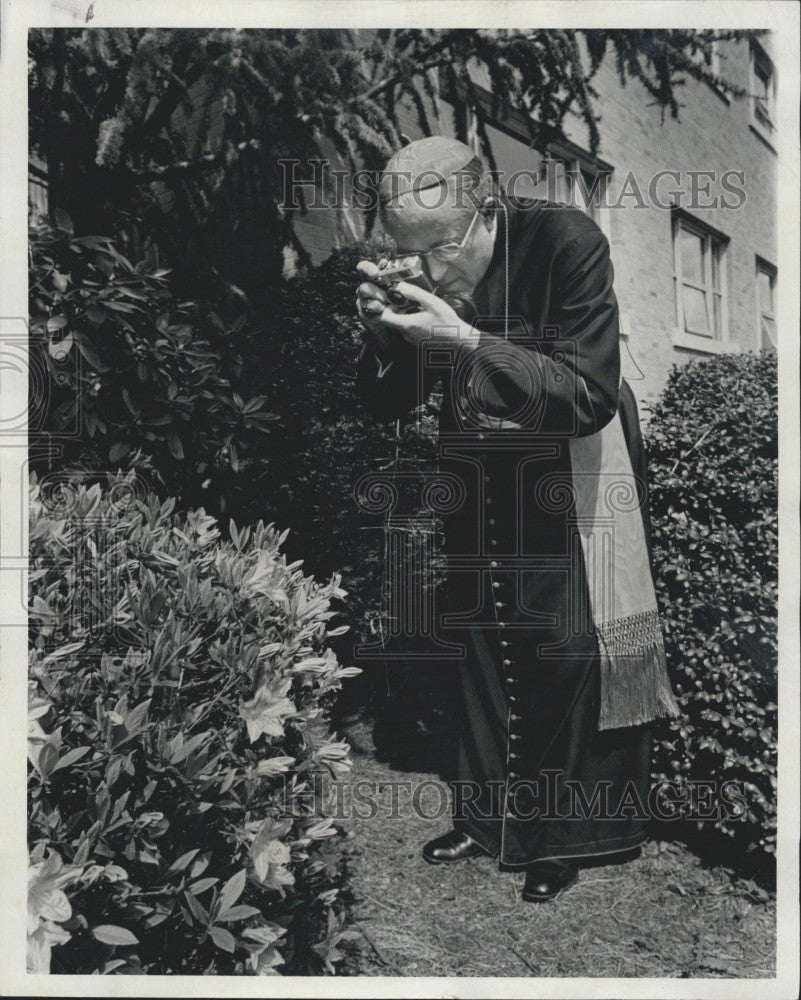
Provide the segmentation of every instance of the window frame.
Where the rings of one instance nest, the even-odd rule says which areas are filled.
[[[565,174],[568,179],[570,194],[569,204],[583,211],[596,223],[607,238],[611,241],[611,231],[607,199],[612,169],[596,168],[590,168],[577,159],[573,159],[565,164]],[[598,205],[586,204],[577,182],[579,175],[582,179],[583,189],[590,192],[597,186]]]
[[[721,63],[725,56],[722,56],[721,51],[722,42],[720,38],[716,37],[711,40],[710,49],[710,63],[707,65],[703,52],[697,51],[693,60],[699,67],[708,70],[714,77],[721,77]],[[731,105],[731,98],[727,92],[719,87],[709,84],[710,89],[727,105]]]
[[[756,319],[757,351],[768,349],[778,351],[778,332],[776,320],[776,297],[778,272],[776,266],[757,255],[755,259],[756,299]],[[760,279],[761,273],[769,278],[771,297],[771,312],[766,312],[761,300]],[[767,348],[764,342],[763,322],[767,318],[773,323],[775,339],[768,333],[768,339],[772,341],[771,347]]]
[[[593,157],[581,147],[567,139],[554,139],[536,148],[546,160],[559,162],[562,168],[562,182],[566,177],[570,192],[570,199],[567,203],[585,211],[596,223],[610,242],[612,238],[610,212],[605,200],[614,166],[597,156]],[[529,147],[531,141],[530,125],[519,112],[511,111],[503,117],[492,114],[492,93],[479,84],[473,83],[473,92],[480,103],[490,126]],[[462,116],[468,143],[479,156],[481,151],[474,114],[468,100],[464,84],[458,84],[456,92],[458,114]],[[595,216],[574,199],[575,183],[572,174],[580,170],[591,191],[596,179],[600,177],[599,197],[601,202]]]
[[[764,47],[757,40],[752,40],[750,49],[749,70],[750,108],[750,125],[753,131],[774,150],[776,132],[777,74],[775,65]],[[757,97],[757,73],[758,69],[766,76],[768,93],[767,108],[763,107],[763,101]]]
[[[729,237],[681,210],[674,209],[671,214],[671,238],[672,244],[674,317],[673,346],[711,353],[720,353],[731,349],[730,340],[728,306],[728,252]],[[703,286],[686,278],[683,274],[680,245],[680,234],[683,230],[702,240],[702,257],[704,276]],[[709,332],[688,329],[684,314],[684,302],[683,289],[686,284],[703,292],[709,323]],[[717,254],[718,287],[715,286],[713,258]],[[716,299],[717,298],[719,323],[716,323]]]

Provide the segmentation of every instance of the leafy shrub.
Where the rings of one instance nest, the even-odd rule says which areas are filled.
[[[332,971],[342,929],[338,839],[321,774],[340,778],[350,769],[349,746],[330,731],[329,712],[343,679],[359,671],[341,667],[330,647],[332,602],[344,595],[338,576],[318,584],[280,553],[286,535],[261,522],[251,529],[230,525],[231,541],[222,541],[215,521],[201,509],[177,517],[172,499],[162,502],[129,475],[118,474],[106,486],[33,480],[30,505],[31,599],[29,766],[30,826],[29,962],[35,971],[53,972],[241,973]]]
[[[714,825],[732,839],[736,848],[775,852],[777,735],[777,375],[775,354],[722,356],[672,370],[665,391],[653,411],[647,433],[656,585],[665,627],[668,656],[683,717],[661,728],[655,748],[657,775],[684,785],[691,780],[743,783],[745,806],[743,819],[719,819]]]
[[[365,472],[432,467],[437,400],[422,408],[419,423],[380,425],[362,409],[355,395],[355,374],[362,332],[354,307],[357,260],[382,255],[387,246],[378,240],[337,251],[320,267],[305,273],[274,294],[258,333],[240,314],[225,320],[206,302],[175,302],[166,272],[147,259],[132,264],[109,237],[74,237],[69,217],[57,211],[58,227],[43,224],[31,234],[31,325],[45,342],[53,392],[49,410],[36,424],[59,440],[64,463],[103,475],[108,469],[133,469],[161,486],[183,506],[202,505],[211,513],[249,523],[266,516],[290,529],[289,550],[306,559],[313,576],[341,571],[350,599],[346,614],[366,641],[382,630],[383,543],[380,524],[360,511],[352,491]],[[279,414],[281,433],[268,431]],[[77,436],[63,433],[80,421]]]
[[[200,496],[213,496],[217,509],[223,512],[238,484],[249,479],[259,462],[265,434],[276,416],[266,411],[261,393],[245,399],[237,392],[246,354],[256,338],[240,313],[224,321],[206,302],[176,302],[167,282],[168,273],[146,258],[133,265],[109,237],[74,236],[69,216],[56,210],[57,228],[43,223],[31,232],[30,312],[32,333],[47,346],[44,354],[54,390],[50,411],[39,417],[39,427],[55,435],[78,429],[64,440],[64,461],[103,471],[116,468],[150,470],[169,493],[195,504]]]

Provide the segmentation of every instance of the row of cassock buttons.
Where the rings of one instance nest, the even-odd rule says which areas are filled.
[[[516,682],[510,671],[510,675],[505,678],[508,691]],[[502,665],[507,669],[512,666],[512,661],[505,652]],[[507,765],[514,761],[519,759],[519,755],[509,751]],[[509,692],[508,697],[509,705],[516,705],[518,697]],[[509,719],[511,724],[520,720],[520,715],[510,712]],[[520,734],[510,732],[509,741],[516,741],[520,739]],[[492,588],[497,591],[502,585],[500,581],[492,580]],[[499,643],[504,651],[509,648],[509,641],[504,639]],[[504,602],[496,599],[495,607],[498,611],[505,606]],[[508,777],[512,779],[520,776],[513,770],[507,770]],[[495,518],[490,517],[487,523],[490,528],[495,528]],[[497,547],[497,539],[491,536],[489,540],[492,548]],[[490,565],[491,569],[498,568],[499,564],[496,560],[491,560]],[[485,496],[485,505],[489,507],[492,503],[492,497]],[[505,628],[507,623],[503,621],[497,620],[498,628]],[[483,479],[486,486],[490,481],[490,476],[484,474]],[[482,463],[487,461],[487,454],[481,454]],[[514,814],[510,809],[506,815],[512,818]]]

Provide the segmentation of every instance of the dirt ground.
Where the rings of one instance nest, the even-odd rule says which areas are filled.
[[[364,781],[377,790],[378,813],[345,818],[347,874],[351,889],[351,927],[360,932],[346,947],[345,975],[733,978],[758,978],[775,976],[775,894],[726,868],[705,863],[682,843],[652,840],[645,845],[640,856],[628,862],[582,869],[577,883],[550,904],[526,904],[520,896],[524,873],[499,871],[497,861],[484,856],[452,866],[430,866],[420,856],[422,844],[450,828],[448,813],[441,808],[447,800],[447,785],[435,774],[403,771],[376,759],[371,724],[362,721],[349,725],[343,734],[353,746],[354,767],[349,782]],[[404,781],[425,785],[415,812],[409,792],[399,791],[393,804],[392,785]]]

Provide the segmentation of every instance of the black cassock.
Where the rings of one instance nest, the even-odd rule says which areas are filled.
[[[538,201],[509,201],[503,196],[492,262],[474,293],[474,327],[500,338],[470,351],[443,336],[417,350],[401,342],[387,367],[379,363],[369,339],[360,357],[357,384],[363,402],[378,419],[396,420],[424,399],[439,376],[444,390],[439,429],[439,469],[454,498],[443,520],[449,574],[439,609],[438,637],[465,650],[456,660],[464,711],[454,795],[454,827],[468,833],[506,866],[525,865],[542,858],[598,855],[630,849],[645,840],[651,735],[647,724],[599,731],[599,648],[594,630],[583,554],[572,526],[570,505],[546,503],[539,487],[553,472],[571,474],[569,439],[597,433],[619,412],[634,473],[645,482],[645,459],[634,397],[620,377],[619,321],[608,242],[596,224],[579,210]],[[641,507],[647,541],[650,537],[646,502]]]

